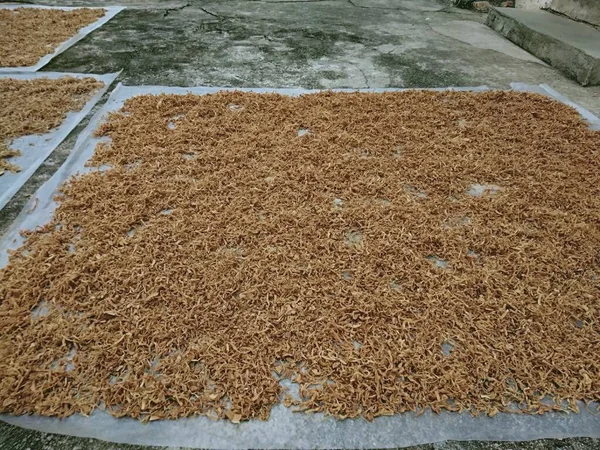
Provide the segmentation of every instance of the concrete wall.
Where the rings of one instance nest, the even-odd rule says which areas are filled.
[[[600,26],[600,0],[552,0],[550,6],[552,10],[562,13],[572,18],[594,24]]]
[[[552,0],[516,0],[515,7],[525,9],[536,9],[545,8],[549,7]]]

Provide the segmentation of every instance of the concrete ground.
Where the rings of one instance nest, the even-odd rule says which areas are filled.
[[[118,80],[128,85],[148,84],[178,86],[292,87],[315,88],[433,87],[486,85],[504,90],[510,82],[545,83],[600,116],[600,86],[584,88],[538,60],[483,25],[486,15],[452,8],[447,0],[224,0],[220,1],[178,0],[123,0],[119,2],[104,0],[34,0],[29,2],[67,6],[92,6],[122,4],[130,8],[53,60],[42,70],[102,73],[124,70]],[[91,440],[56,436],[19,429],[0,422],[0,449],[133,449],[138,447],[109,444]],[[4,232],[36,189],[54,173],[72,149],[76,136],[85,126],[85,120],[38,170],[32,178],[0,213],[0,233]],[[528,443],[450,443],[422,446],[421,449],[575,449],[600,448],[600,440],[570,439],[561,441],[547,440]]]
[[[148,447],[110,443],[94,439],[87,439],[37,432],[12,426],[0,421],[0,450],[186,450],[180,447]],[[555,439],[549,439],[524,442],[490,442],[468,441],[452,441],[404,448],[407,450],[587,450],[600,449],[600,441],[588,438],[559,440]]]
[[[497,31],[511,41],[560,71],[575,79],[584,86],[600,85],[600,31],[588,24],[575,21],[565,16],[542,10],[525,10],[514,8],[498,8],[489,13],[486,23],[490,28]],[[600,12],[600,2],[598,8]]]

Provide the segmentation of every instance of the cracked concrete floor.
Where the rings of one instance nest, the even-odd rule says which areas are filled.
[[[152,84],[178,86],[293,87],[314,88],[433,87],[486,85],[497,88],[508,88],[510,82],[545,83],[600,116],[600,86],[583,88],[484,26],[485,15],[451,7],[448,0],[124,0],[34,0],[27,3],[53,4],[64,6],[93,6],[121,4],[129,8],[52,61],[42,70],[101,73],[124,70],[118,80],[128,85]],[[0,423],[0,449],[134,448],[73,438],[62,438],[19,429]],[[86,124],[85,120],[46,161],[24,187],[0,213],[0,233],[6,229],[38,187],[54,173],[72,149],[76,137]],[[454,443],[421,448],[600,448],[600,440],[537,441],[526,444],[491,443]]]

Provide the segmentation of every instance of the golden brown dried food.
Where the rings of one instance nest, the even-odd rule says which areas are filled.
[[[6,159],[20,154],[19,150],[9,149],[9,143],[11,139],[27,135],[47,132],[61,124],[66,117],[68,112],[80,110],[96,91],[104,86],[104,83],[91,77],[85,78],[76,78],[68,76],[55,79],[42,78],[29,80],[23,80],[8,78],[0,78],[0,176],[6,170],[14,172],[19,171],[19,167],[11,163]]]
[[[0,67],[19,67],[35,65],[42,57],[54,52],[59,45],[73,36],[82,28],[103,17],[106,11],[101,8],[82,8],[71,10],[50,9],[42,8],[17,8],[12,10],[8,9],[0,9],[0,23],[2,27],[2,33],[0,33]]]
[[[0,274],[0,403],[4,412],[65,416],[77,412],[88,413],[103,402],[113,414],[150,420],[203,414],[234,420],[268,417],[271,407],[280,401],[303,410],[328,412],[338,418],[385,415],[428,407],[494,415],[499,411],[543,412],[579,400],[600,400],[599,250],[600,246],[600,133],[589,130],[573,109],[538,95],[513,92],[412,92],[384,93],[322,93],[298,97],[234,92],[202,96],[148,95],[132,98],[98,130],[113,142],[99,145],[90,164],[112,166],[112,170],[90,172],[66,184],[52,223],[33,233]],[[300,385],[301,402],[286,395],[278,379],[288,378]]]

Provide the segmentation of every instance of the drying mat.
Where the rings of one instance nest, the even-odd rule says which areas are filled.
[[[119,442],[160,445],[226,448],[260,447],[265,448],[375,448],[412,445],[451,439],[508,440],[523,440],[547,437],[600,436],[600,418],[590,413],[580,404],[580,414],[550,413],[538,416],[499,413],[492,417],[473,417],[469,414],[443,412],[437,415],[427,411],[418,417],[412,412],[376,419],[370,423],[361,419],[341,421],[318,414],[295,414],[279,404],[272,411],[268,422],[252,421],[235,424],[225,421],[212,422],[204,417],[155,422],[145,425],[131,419],[116,419],[101,411],[94,412],[88,419],[78,415],[62,420],[36,416],[15,417],[4,415],[1,419],[13,424],[45,431],[92,437]],[[5,249],[19,246],[18,229],[29,229],[45,223],[51,218],[55,205],[52,198],[59,184],[77,171],[84,172],[84,163],[92,156],[97,141],[92,134],[107,112],[120,108],[124,100],[138,94],[157,93],[169,93],[182,94],[190,91],[197,94],[215,92],[220,89],[210,88],[185,89],[156,87],[132,88],[118,87],[102,110],[96,115],[78,141],[76,148],[62,167],[36,194],[37,207],[30,212],[25,208],[3,240],[1,267],[6,263]],[[359,234],[347,235],[348,242],[357,252],[362,245]],[[414,187],[408,187],[406,194],[416,202],[423,200],[421,191]],[[541,90],[549,95],[556,94],[544,87],[515,85],[515,90]],[[345,208],[349,206],[343,199],[332,198],[332,208]],[[586,111],[578,109],[593,126],[598,126],[598,120]],[[177,117],[167,118],[163,126],[177,127]],[[367,160],[371,156],[367,149],[363,149],[355,156]],[[311,134],[309,126],[306,130],[300,129],[298,140]],[[279,90],[283,94],[295,95],[307,91]],[[233,248],[226,249],[235,261],[238,250]],[[168,210],[168,198],[163,211],[166,219],[173,212]],[[443,267],[444,260],[432,260],[431,264]],[[265,183],[276,182],[265,175]],[[236,110],[239,105],[231,104],[231,110]],[[181,157],[193,157],[193,151]],[[155,366],[149,360],[149,372]],[[368,240],[362,250],[368,250]],[[477,259],[479,255],[471,254],[472,259]],[[255,90],[261,92],[271,92],[274,90]],[[385,206],[385,199],[381,199],[381,206]],[[490,185],[482,187],[494,190]],[[135,161],[130,168],[135,170]],[[352,282],[352,273],[347,281]],[[595,410],[596,404],[589,408]],[[503,195],[501,191],[494,194]]]
[[[60,126],[47,133],[31,135],[15,138],[10,145],[10,149],[21,150],[21,155],[8,159],[7,161],[18,166],[21,171],[14,173],[7,170],[0,178],[0,210],[33,174],[42,163],[92,109],[118,75],[118,73],[101,75],[89,74],[63,73],[46,72],[44,73],[24,73],[0,74],[0,80],[9,78],[23,80],[29,80],[45,78],[54,79],[69,76],[81,79],[91,77],[103,82],[104,86],[91,97],[80,111],[73,111],[68,113],[66,118]]]
[[[13,72],[17,71],[24,72],[33,72],[38,70],[50,62],[54,57],[63,52],[90,33],[107,22],[126,7],[115,7],[107,7],[101,8],[106,11],[103,16],[92,23],[82,28],[74,35],[57,46],[53,52],[42,57],[38,60],[36,64],[30,66],[16,67],[0,67],[0,73],[5,72]],[[8,9],[12,10],[20,8],[55,9],[69,11],[82,8],[72,7],[55,7],[38,5],[20,4],[0,4],[0,9]]]

